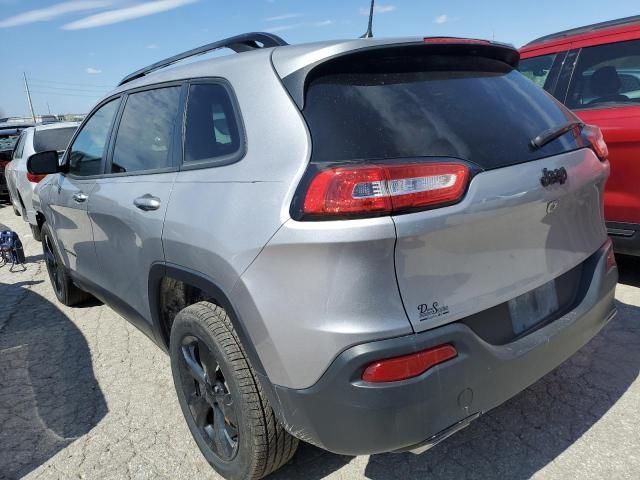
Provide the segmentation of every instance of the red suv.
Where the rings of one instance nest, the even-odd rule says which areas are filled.
[[[640,255],[640,15],[569,30],[539,38],[525,45],[521,50],[520,71],[570,108],[586,123],[599,126],[608,145],[611,174],[605,190],[605,214],[608,230],[618,253]]]

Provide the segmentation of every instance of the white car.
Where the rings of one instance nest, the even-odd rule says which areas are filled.
[[[23,130],[16,144],[11,161],[5,169],[5,175],[12,205],[16,214],[21,216],[30,224],[34,239],[40,241],[40,232],[37,224],[36,213],[32,204],[32,197],[34,188],[45,176],[29,174],[27,170],[27,159],[32,155],[38,152],[56,150],[62,155],[80,123],[74,122],[65,122],[40,125]]]

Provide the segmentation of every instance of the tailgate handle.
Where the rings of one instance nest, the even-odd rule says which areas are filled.
[[[161,202],[159,198],[155,197],[150,194],[146,194],[133,200],[134,205],[141,210],[146,211],[150,211],[157,210],[160,206]]]

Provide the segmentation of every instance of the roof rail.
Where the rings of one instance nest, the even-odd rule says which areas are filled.
[[[135,79],[140,78],[158,69],[164,68],[184,59],[194,56],[200,55],[217,49],[228,48],[238,53],[264,48],[289,45],[288,43],[278,36],[270,33],[262,32],[256,32],[252,33],[247,33],[224,39],[196,48],[187,51],[157,62],[132,73],[123,78],[117,86],[120,86]]]
[[[546,41],[583,33],[593,32],[604,29],[634,23],[640,23],[640,15],[636,15],[608,21],[593,24],[581,27],[571,29],[540,37],[526,44],[525,47]]]

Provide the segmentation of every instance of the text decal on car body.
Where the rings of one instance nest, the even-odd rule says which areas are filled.
[[[438,302],[434,302],[431,304],[421,304],[417,307],[419,312],[420,320],[421,321],[427,320],[445,315],[449,313],[449,307],[446,305],[440,306]]]

